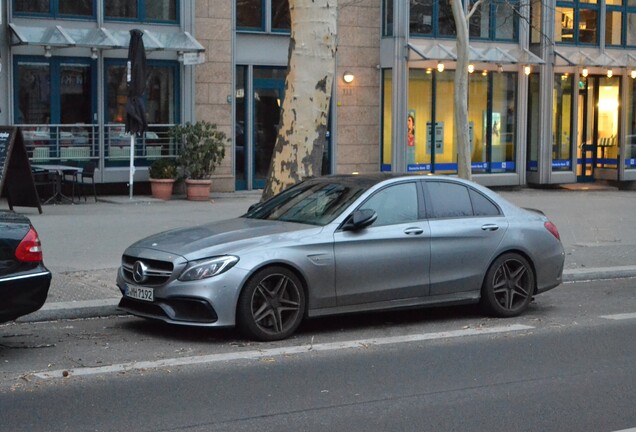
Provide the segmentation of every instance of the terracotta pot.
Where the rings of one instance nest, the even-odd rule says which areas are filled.
[[[185,179],[186,187],[186,194],[188,200],[199,201],[205,201],[210,199],[210,192],[212,180],[208,179],[204,180]]]
[[[150,178],[151,188],[152,197],[164,200],[170,200],[172,195],[175,181],[174,179],[154,179]]]

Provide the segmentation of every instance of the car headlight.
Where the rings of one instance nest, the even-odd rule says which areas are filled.
[[[179,277],[179,281],[189,281],[205,279],[218,275],[228,270],[236,264],[239,260],[239,258],[235,256],[220,256],[222,257],[208,258],[201,260],[190,262]]]

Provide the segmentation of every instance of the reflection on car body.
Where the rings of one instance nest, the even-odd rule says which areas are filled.
[[[518,208],[490,190],[471,182],[448,177],[372,174],[326,176],[304,181],[263,203],[255,205],[242,217],[158,234],[136,242],[124,251],[117,281],[122,294],[120,308],[140,316],[178,324],[206,326],[238,326],[247,336],[260,340],[275,340],[290,336],[304,318],[340,313],[445,304],[480,303],[495,316],[516,316],[525,310],[534,295],[558,286],[561,282],[564,254],[557,229],[543,213]]]

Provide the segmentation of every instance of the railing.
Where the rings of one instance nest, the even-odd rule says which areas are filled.
[[[21,129],[28,154],[32,164],[59,163],[78,165],[82,165],[92,160],[99,163],[103,154],[104,167],[128,166],[130,162],[130,151],[131,137],[125,133],[123,124],[109,124],[104,126],[104,143],[100,146],[99,133],[99,126],[79,124],[71,125],[32,124],[28,125],[16,125]],[[170,158],[176,156],[176,148],[169,136],[169,130],[172,124],[151,124],[144,136],[135,139],[135,165],[139,167],[148,166],[155,160],[161,158]]]

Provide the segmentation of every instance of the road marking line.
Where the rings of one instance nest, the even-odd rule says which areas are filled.
[[[453,331],[409,335],[348,341],[291,347],[285,347],[262,350],[257,350],[165,359],[154,361],[144,361],[115,364],[109,366],[77,368],[73,369],[37,372],[32,375],[42,379],[53,379],[74,376],[83,376],[114,373],[190,365],[222,362],[240,360],[257,360],[257,359],[296,354],[306,354],[315,351],[331,351],[347,349],[362,348],[392,344],[406,343],[430,340],[471,336],[511,332],[533,329],[535,327],[518,324],[514,325],[475,329],[471,328]]]
[[[621,320],[636,319],[636,313],[622,313],[624,314],[619,314],[609,315],[599,316],[602,318],[612,320]]]

